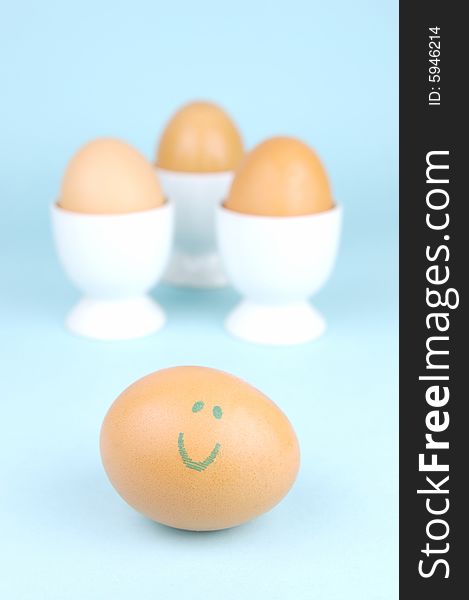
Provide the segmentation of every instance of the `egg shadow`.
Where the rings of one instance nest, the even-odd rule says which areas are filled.
[[[139,526],[152,536],[155,535],[160,541],[173,542],[179,542],[183,541],[186,544],[198,545],[206,543],[213,543],[214,540],[233,540],[251,533],[256,526],[256,520],[245,523],[240,525],[218,530],[198,531],[184,529],[180,529],[159,523],[143,516],[139,516]]]
[[[135,535],[160,543],[177,544],[182,543],[197,546],[207,543],[212,543],[216,539],[230,540],[242,537],[256,529],[256,520],[231,528],[209,531],[194,531],[174,528],[154,521],[140,514],[123,500],[113,488],[100,465],[92,463],[80,464],[75,456],[68,461],[59,459],[55,464],[50,464],[47,472],[36,472],[31,482],[30,505],[34,504],[34,511],[29,510],[22,516],[27,520],[31,519],[35,523],[39,520],[48,531],[52,530],[65,532],[69,536],[83,536],[83,530],[87,530],[86,536],[91,538],[114,537],[117,523],[128,531],[125,535]],[[116,540],[122,537],[122,529],[119,534],[115,534]]]

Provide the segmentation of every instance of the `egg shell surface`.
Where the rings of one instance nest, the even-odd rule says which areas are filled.
[[[295,216],[308,215],[328,210],[334,206],[331,190],[327,174],[318,156],[309,146],[297,139],[288,137],[276,137],[264,141],[247,154],[237,170],[227,199],[224,204],[225,208],[241,213],[262,216]]]
[[[157,151],[156,164],[159,168],[172,171],[198,173],[206,173],[230,171],[237,167],[244,153],[242,140],[239,131],[230,117],[222,108],[210,102],[193,102],[184,106],[173,115],[162,134]]]
[[[63,179],[58,203],[60,207],[70,211],[88,214],[119,214],[154,209],[165,203],[162,189],[150,162],[137,150],[125,142],[109,138],[101,138],[89,142],[78,151],[68,164]]]
[[[141,379],[125,390],[112,405],[103,422],[100,445],[103,464],[111,482],[120,495],[139,512],[160,523],[177,528],[197,531],[222,529],[239,525],[269,510],[283,498],[294,482],[299,468],[299,448],[296,436],[286,416],[270,399],[249,384],[227,373],[204,367],[176,367],[155,372]]]

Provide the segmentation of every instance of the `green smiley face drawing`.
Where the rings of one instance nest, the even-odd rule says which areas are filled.
[[[217,442],[209,455],[202,461],[196,461],[190,458],[184,444],[184,433],[180,431],[178,438],[178,447],[179,453],[184,464],[188,468],[200,472],[204,471],[208,466],[214,462],[220,450],[221,445]],[[195,413],[200,412],[204,407],[204,402],[200,401],[196,401],[192,407],[192,412]],[[222,410],[220,406],[214,406],[212,412],[215,419],[222,419]]]

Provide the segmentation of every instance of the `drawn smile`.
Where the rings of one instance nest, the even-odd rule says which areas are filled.
[[[209,465],[213,463],[217,456],[219,452],[221,445],[217,442],[214,447],[208,456],[202,461],[196,461],[190,458],[185,447],[184,442],[184,434],[181,432],[178,437],[178,450],[183,462],[187,468],[195,470],[201,472],[205,470]]]
[[[221,444],[217,442],[209,455],[203,461],[194,461],[189,455],[185,447],[184,440],[184,433],[180,432],[178,438],[178,451],[185,466],[190,469],[200,472],[204,471],[208,466],[214,462],[220,450]],[[220,420],[222,417],[223,412],[220,406],[214,406],[212,410],[212,414],[215,419]],[[192,413],[199,413],[204,407],[204,402],[200,401],[196,401],[192,407]]]

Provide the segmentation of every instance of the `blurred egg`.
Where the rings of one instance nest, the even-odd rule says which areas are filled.
[[[159,168],[172,171],[202,173],[230,171],[237,167],[243,155],[243,143],[237,128],[231,119],[224,110],[215,104],[208,102],[193,102],[184,106],[173,115],[162,134],[157,151],[156,164]]]
[[[326,172],[317,154],[306,144],[296,139],[287,137],[275,137],[262,142],[247,155],[238,168],[227,199],[224,204],[225,208],[241,213],[266,216],[293,216],[314,214],[334,207],[330,186]]]
[[[90,142],[81,148],[69,162],[63,178],[58,205],[66,210],[90,214],[110,214],[127,213],[155,208],[162,205],[164,201],[162,190],[151,165],[137,150],[125,142],[114,139],[102,138]]]
[[[239,525],[269,510],[281,500],[293,484],[299,467],[299,449],[296,436],[287,418],[274,403],[259,391],[236,377],[217,370],[201,367],[176,367],[159,371],[142,378],[124,391],[112,405],[104,420],[101,432],[101,453],[104,466],[111,483],[128,504],[151,519],[176,528],[192,530],[216,530]]]

